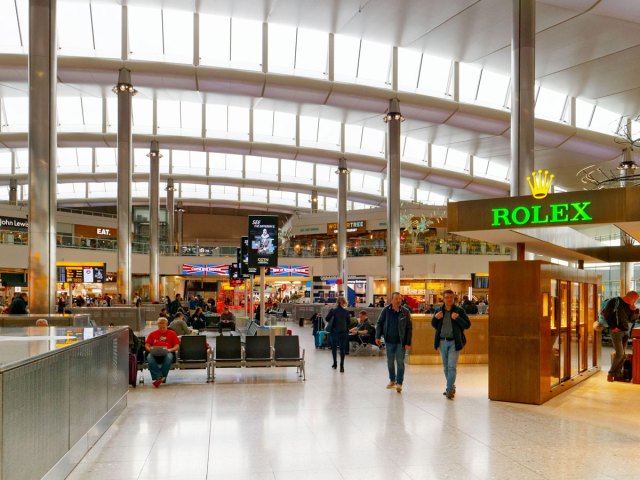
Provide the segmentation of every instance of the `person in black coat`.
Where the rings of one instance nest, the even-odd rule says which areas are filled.
[[[347,302],[344,297],[339,297],[337,303],[337,307],[331,309],[327,316],[327,330],[331,335],[331,345],[333,361],[332,368],[337,369],[337,349],[340,348],[340,372],[344,372],[344,360],[348,343],[348,331],[350,324],[350,315],[346,308]]]
[[[28,314],[27,308],[28,298],[26,293],[21,292],[14,298],[10,305],[9,310],[9,314]]]

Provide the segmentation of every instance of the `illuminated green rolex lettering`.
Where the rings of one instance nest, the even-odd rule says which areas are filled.
[[[502,220],[502,224],[506,226],[511,225],[511,223],[508,217],[510,211],[506,208],[492,208],[493,216],[493,221],[492,226],[499,226],[501,225],[500,221]]]
[[[579,203],[571,203],[572,208],[576,211],[576,214],[571,218],[570,222],[585,221],[589,221],[593,219],[585,210],[592,202],[581,202]]]
[[[515,225],[524,225],[528,224],[535,225],[551,223],[582,222],[592,221],[593,219],[587,210],[592,202],[587,201],[579,202],[552,204],[546,207],[547,211],[542,211],[543,206],[539,205],[530,206],[518,206],[511,210],[507,208],[495,208],[491,209],[493,217],[491,226],[495,227]]]
[[[545,214],[544,218],[542,220],[540,217],[540,212],[541,206],[539,205],[537,205],[530,208],[533,212],[533,218],[531,222],[533,224],[544,224],[549,222],[549,216]]]
[[[551,220],[552,223],[565,222],[569,221],[568,213],[567,213],[569,206],[568,204],[552,204],[550,206],[552,215]]]
[[[519,206],[514,209],[511,214],[511,219],[515,225],[523,225],[529,222],[531,215],[529,209],[523,206]]]

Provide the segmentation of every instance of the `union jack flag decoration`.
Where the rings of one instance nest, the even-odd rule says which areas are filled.
[[[301,276],[306,277],[310,276],[310,267],[307,265],[302,266],[292,265],[290,268],[290,275],[293,276]]]
[[[205,276],[205,265],[201,264],[182,264],[182,275],[187,276]]]
[[[229,264],[218,264],[216,265],[206,265],[206,274],[210,276],[229,276]]]

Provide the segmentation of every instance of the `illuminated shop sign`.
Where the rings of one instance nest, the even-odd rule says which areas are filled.
[[[184,276],[229,276],[231,271],[230,267],[234,264],[182,264],[181,273]],[[311,268],[307,265],[279,265],[281,266],[266,268],[265,275],[280,276],[298,276],[305,277],[310,275]]]
[[[278,216],[249,216],[248,232],[249,246],[248,267],[275,267],[278,263]]]
[[[575,223],[592,221],[593,219],[587,211],[592,202],[578,202],[554,204],[549,205],[542,211],[543,205],[527,206],[519,206],[512,209],[504,208],[492,208],[492,227],[516,225],[518,226],[529,225],[538,225],[552,223]]]
[[[347,233],[351,233],[356,232],[360,233],[366,231],[365,224],[365,220],[355,221],[347,222]],[[327,226],[327,232],[329,233],[338,234],[338,223],[328,223]]]

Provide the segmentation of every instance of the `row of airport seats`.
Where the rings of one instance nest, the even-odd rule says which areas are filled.
[[[305,365],[305,350],[300,348],[298,336],[274,336],[274,344],[272,348],[269,336],[251,336],[247,333],[244,347],[239,336],[220,336],[216,338],[216,345],[214,350],[213,373],[215,382],[215,368],[228,368],[277,367],[296,367],[298,376],[306,380]]]

